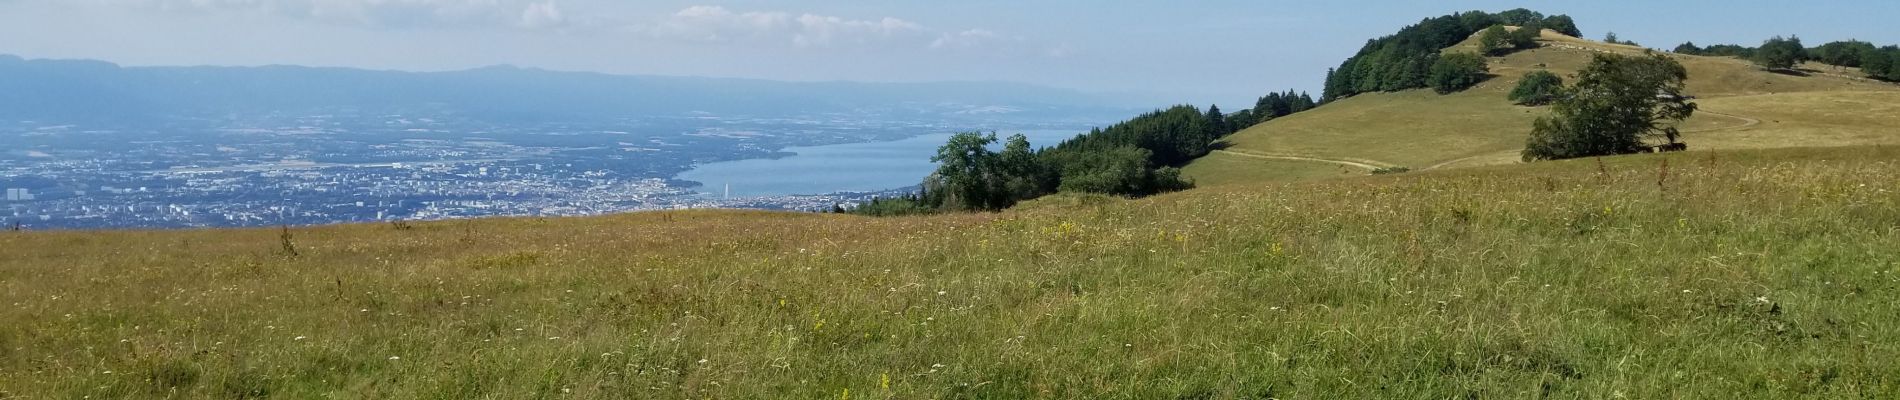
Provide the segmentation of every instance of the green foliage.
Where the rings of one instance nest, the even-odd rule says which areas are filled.
[[[1643,152],[1648,150],[1644,138],[1661,135],[1670,143],[1677,143],[1678,132],[1672,125],[1691,116],[1697,107],[1682,94],[1688,71],[1679,63],[1662,53],[1637,56],[1599,54],[1579,73],[1577,85],[1554,103],[1553,114],[1536,120],[1523,154],[1525,161],[1562,159]]]
[[[1583,37],[1582,33],[1572,18],[1566,15],[1555,15],[1547,18],[1539,25],[1545,29],[1549,29],[1561,34],[1573,37]]]
[[[1564,90],[1562,78],[1555,74],[1544,70],[1537,70],[1525,74],[1513,91],[1508,95],[1508,99],[1520,105],[1535,106],[1545,105],[1554,101],[1562,95]]]
[[[1065,192],[1116,194],[1121,195],[1149,194],[1183,190],[1193,186],[1180,177],[1178,169],[1171,167],[1153,168],[1149,161],[1151,154],[1147,149],[1126,146],[1103,150],[1059,154],[1060,164],[1064,166],[1062,179],[1059,190]]]
[[[1754,48],[1730,44],[1720,44],[1718,45],[1712,45],[1702,49],[1696,53],[1683,53],[1686,54],[1722,57],[1753,58],[1756,51]]]
[[[1062,191],[1129,196],[1143,196],[1191,188],[1193,183],[1183,178],[1178,167],[1209,153],[1217,141],[1237,128],[1230,118],[1240,118],[1242,123],[1252,122],[1257,114],[1250,110],[1229,115],[1212,106],[1204,113],[1192,106],[1182,105],[1145,114],[1106,128],[1099,128],[1043,150],[1034,149],[1022,134],[1010,137],[1000,153],[991,150],[997,136],[970,131],[952,136],[931,160],[940,166],[924,183],[919,195],[872,201],[853,209],[854,214],[885,216],[922,214],[943,210],[985,211],[1005,209],[1019,202]],[[1290,92],[1264,97],[1261,104],[1268,114],[1299,111],[1315,106],[1309,96]]]
[[[1872,43],[1851,40],[1849,41],[1840,41],[1827,43],[1812,50],[1810,54],[1815,61],[1831,65],[1854,68],[1863,66],[1864,60],[1879,51]]]
[[[1900,81],[1900,47],[1892,46],[1887,46],[1863,55],[1862,66],[1863,72],[1877,79],[1892,81]]]
[[[1544,28],[1536,25],[1521,26],[1516,30],[1511,32],[1507,37],[1508,43],[1513,50],[1522,50],[1536,48],[1538,45],[1536,41],[1540,36],[1541,32]]]
[[[1766,69],[1775,70],[1781,70],[1790,69],[1800,62],[1806,59],[1806,51],[1798,37],[1785,38],[1778,36],[1763,43],[1753,56],[1752,61]]]
[[[1432,87],[1429,79],[1443,49],[1459,43],[1481,31],[1500,24],[1546,27],[1567,34],[1574,34],[1577,30],[1570,18],[1563,16],[1543,16],[1538,13],[1520,9],[1498,14],[1490,14],[1476,11],[1431,18],[1407,27],[1392,35],[1371,40],[1355,55],[1344,62],[1328,76],[1323,95],[1324,101],[1332,101],[1362,93],[1403,90]]]
[[[1000,176],[998,156],[986,147],[997,140],[994,133],[965,132],[954,135],[946,144],[940,147],[938,153],[930,160],[940,165],[925,186],[929,190],[933,190],[943,196],[940,204],[943,208],[955,210],[991,210],[1003,208],[1006,204],[998,205],[1002,192],[999,188],[1004,177]]]
[[[1678,54],[1695,55],[1699,55],[1704,51],[1692,42],[1686,42],[1680,45],[1679,45],[1671,51]]]
[[[1475,54],[1463,53],[1454,53],[1438,58],[1431,68],[1428,80],[1429,85],[1440,94],[1447,94],[1461,91],[1480,83],[1488,77],[1489,70],[1483,57]]]
[[[913,195],[904,197],[890,198],[878,198],[845,211],[852,214],[870,216],[886,217],[933,214],[939,211],[936,207],[932,206],[919,195]]]
[[[1504,54],[1515,47],[1510,45],[1510,32],[1502,25],[1495,25],[1486,29],[1480,34],[1479,41],[1480,49],[1487,54],[1495,55]]]
[[[1639,44],[1633,41],[1624,40],[1620,40],[1617,34],[1613,32],[1607,32],[1603,40],[1605,43],[1618,44],[1634,46],[1640,46]]]

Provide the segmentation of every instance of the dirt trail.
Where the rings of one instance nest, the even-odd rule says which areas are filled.
[[[1697,130],[1689,131],[1685,131],[1682,133],[1693,133],[1710,132],[1745,129],[1762,124],[1761,120],[1744,116],[1729,114],[1706,110],[1697,110],[1697,113],[1714,115],[1742,120],[1744,124],[1738,126],[1720,127]]]
[[[1686,131],[1682,133],[1703,133],[1746,129],[1762,124],[1761,120],[1749,117],[1706,110],[1698,110],[1698,113],[1713,115],[1741,120],[1744,124],[1733,126],[1726,126]],[[1427,167],[1421,170],[1430,170],[1437,169],[1480,158],[1491,157],[1511,153],[1516,153],[1522,150],[1511,150],[1475,155],[1442,162]]]
[[[1389,163],[1367,160],[1331,159],[1297,155],[1269,154],[1229,150],[1215,150],[1214,152],[1238,156],[1263,159],[1319,162],[1337,164],[1364,169],[1369,171],[1396,166]]]

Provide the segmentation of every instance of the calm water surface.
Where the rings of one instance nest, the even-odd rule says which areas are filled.
[[[788,148],[783,150],[797,155],[776,159],[754,159],[704,164],[680,174],[675,178],[703,183],[701,192],[718,195],[730,184],[732,197],[746,197],[876,191],[916,185],[937,167],[928,159],[954,134],[943,133],[915,137],[894,141]],[[1024,134],[1035,148],[1050,146],[1087,131],[1087,129],[1066,130],[998,131],[999,142],[1018,132]]]

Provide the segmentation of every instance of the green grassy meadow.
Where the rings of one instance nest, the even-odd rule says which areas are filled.
[[[653,212],[584,218],[479,220],[292,228],[287,241],[277,229],[0,233],[0,398],[829,398],[1894,398],[1900,388],[1900,147],[1862,147],[1673,153],[1284,183],[1212,187],[1140,200],[1068,196],[1042,199],[1003,213],[890,218],[732,211]]]

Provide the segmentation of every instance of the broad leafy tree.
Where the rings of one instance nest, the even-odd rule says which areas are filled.
[[[1440,94],[1447,94],[1461,91],[1476,85],[1486,79],[1489,71],[1484,58],[1476,54],[1464,53],[1452,53],[1439,58],[1430,70],[1429,85]]]
[[[1777,36],[1765,42],[1755,52],[1753,58],[1754,62],[1764,68],[1772,70],[1784,70],[1794,68],[1797,64],[1806,59],[1806,51],[1798,37],[1785,38]]]
[[[1549,104],[1563,95],[1564,90],[1562,78],[1555,74],[1545,70],[1538,70],[1527,73],[1509,95],[1508,99],[1520,105],[1533,106],[1540,106]]]
[[[994,133],[965,132],[954,135],[939,150],[932,160],[940,165],[932,178],[936,186],[935,191],[942,196],[941,205],[945,208],[959,210],[991,210],[999,208],[993,205],[993,199],[1000,195],[996,189],[998,178],[998,156],[987,147],[998,140]]]
[[[1498,55],[1506,53],[1516,48],[1511,44],[1511,35],[1507,28],[1502,25],[1495,25],[1486,29],[1480,34],[1479,39],[1480,50],[1485,54]]]
[[[1679,132],[1673,125],[1690,117],[1697,108],[1683,94],[1687,70],[1674,59],[1662,54],[1650,54],[1642,56],[1597,55],[1589,65],[1578,74],[1576,85],[1554,103],[1552,115],[1536,119],[1522,157],[1527,161],[1561,159],[1642,152],[1648,150],[1647,139],[1660,137],[1677,144]]]

